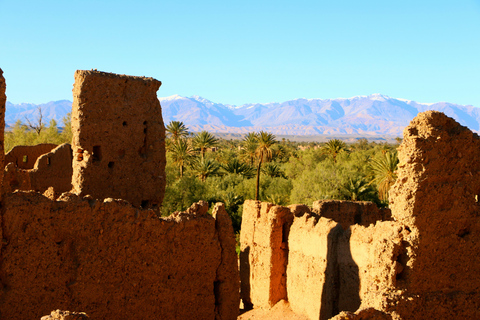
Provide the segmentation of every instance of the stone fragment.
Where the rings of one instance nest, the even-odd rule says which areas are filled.
[[[43,320],[77,320],[90,319],[86,313],[82,312],[74,312],[57,310],[56,311],[52,311],[50,315],[44,316],[40,319]]]

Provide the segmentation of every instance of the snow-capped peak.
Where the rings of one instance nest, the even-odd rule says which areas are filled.
[[[368,96],[368,98],[372,100],[383,101],[389,100],[391,98],[388,96],[377,93],[375,93]]]
[[[174,95],[173,95],[166,97],[159,97],[159,100],[162,101],[170,101],[174,100],[185,99],[185,97],[183,97],[177,94]]]

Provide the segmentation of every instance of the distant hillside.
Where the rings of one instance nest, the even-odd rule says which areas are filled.
[[[62,124],[62,120],[71,110],[72,102],[67,100],[61,100],[59,101],[54,101],[39,105],[26,103],[17,104],[13,104],[7,101],[6,106],[5,120],[6,124],[10,126],[14,124],[17,120],[21,120],[22,122],[26,122],[27,117],[31,122],[35,122],[38,118],[38,106],[42,109],[43,122],[48,123],[51,119],[55,119],[60,127]]]
[[[444,102],[432,103],[421,103],[413,101],[393,98],[379,94],[349,98],[327,99],[297,99],[281,103],[249,104],[238,106],[219,104],[197,96],[193,96],[188,98],[176,95],[160,99],[165,124],[173,120],[184,122],[191,131],[207,130],[211,132],[245,133],[251,131],[266,130],[278,135],[352,135],[375,136],[382,135],[401,136],[404,127],[420,112],[428,110],[435,110],[443,112],[449,116],[455,118],[458,122],[476,132],[480,131],[480,109],[472,106],[467,106]],[[14,105],[7,102],[6,124],[13,124],[17,119],[24,120],[25,116],[35,119],[34,113],[39,106],[32,104],[20,104]],[[71,109],[71,101],[62,100],[41,105],[46,122],[53,117],[61,125],[61,120]]]

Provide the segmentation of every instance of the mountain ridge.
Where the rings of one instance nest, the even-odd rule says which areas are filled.
[[[455,118],[458,122],[476,132],[480,131],[480,109],[470,105],[460,105],[446,102],[428,103],[422,103],[410,100],[394,98],[380,94],[374,94],[366,96],[356,96],[349,98],[323,99],[308,99],[302,98],[283,102],[261,103],[250,103],[239,106],[217,103],[199,96],[184,97],[179,95],[159,98],[165,123],[172,121],[182,121],[192,131],[207,130],[213,132],[245,133],[253,131],[265,130],[277,134],[302,135],[333,135],[344,134],[372,136],[385,135],[401,136],[405,126],[420,112],[428,110],[435,110],[443,112],[449,116]],[[10,125],[18,119],[23,120],[27,117],[34,118],[34,112],[40,107],[46,122],[53,118],[60,124],[62,119],[71,109],[72,102],[65,100],[60,100],[38,105],[34,104],[12,104],[7,101],[6,123]]]

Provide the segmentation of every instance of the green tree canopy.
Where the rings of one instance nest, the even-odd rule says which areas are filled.
[[[206,148],[210,148],[215,146],[218,145],[218,139],[210,133],[206,131],[202,131],[199,133],[195,134],[193,140],[193,144],[195,147],[200,149],[201,157],[203,160],[205,151]]]
[[[380,199],[388,202],[388,192],[390,188],[395,182],[397,177],[396,173],[397,167],[399,161],[398,159],[397,152],[388,152],[382,153],[380,157],[372,159],[370,163],[370,167],[374,174],[374,179],[371,181],[377,185]]]
[[[169,148],[172,155],[172,159],[175,164],[179,167],[180,177],[183,177],[183,172],[186,165],[190,164],[193,158],[194,151],[190,143],[185,139],[179,139],[172,142]]]
[[[333,139],[329,141],[323,146],[322,151],[326,154],[332,157],[335,164],[337,161],[337,156],[342,152],[346,151],[347,147],[346,143],[341,140],[337,139]]]
[[[187,128],[183,122],[176,121],[172,121],[167,125],[166,129],[167,135],[174,141],[187,137],[189,133]]]

